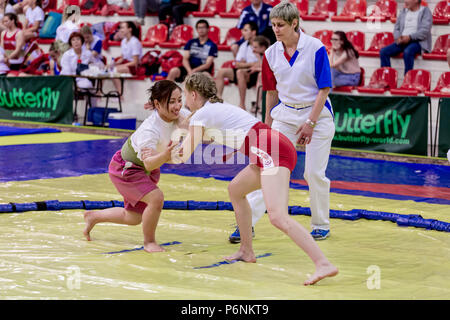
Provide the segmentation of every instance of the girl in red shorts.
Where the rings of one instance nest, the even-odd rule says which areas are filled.
[[[246,195],[255,190],[262,189],[269,218],[271,223],[286,234],[302,249],[307,253],[314,263],[316,268],[315,273],[303,284],[308,285],[313,284],[324,278],[336,275],[339,271],[334,265],[330,263],[307,230],[295,220],[288,215],[288,199],[290,175],[297,162],[297,154],[295,148],[287,137],[259,121],[241,108],[225,103],[216,96],[217,89],[212,78],[203,73],[195,73],[187,77],[185,85],[185,104],[192,113],[189,124],[189,133],[181,146],[174,149],[172,159],[178,156],[178,162],[184,162],[188,160],[195,149],[205,135],[213,138],[215,142],[228,146],[246,154],[250,160],[250,164],[240,172],[231,182],[228,187],[229,195],[236,215],[236,219],[241,235],[241,242],[240,249],[234,254],[224,259],[231,260],[241,260],[247,262],[256,262],[256,258],[252,248],[251,211]]]
[[[155,236],[156,228],[164,201],[163,193],[157,186],[160,174],[160,166],[171,161],[171,152],[174,147],[171,142],[173,133],[177,132],[183,122],[190,114],[187,110],[181,109],[182,105],[181,89],[172,81],[164,80],[157,82],[149,91],[150,95],[149,106],[154,109],[152,113],[127,140],[121,149],[116,152],[109,165],[109,175],[111,180],[124,199],[124,208],[115,207],[97,211],[85,211],[84,218],[86,223],[84,234],[88,241],[91,241],[90,232],[97,223],[104,222],[110,222],[129,225],[137,225],[142,222],[144,238],[144,250],[148,252],[165,251],[162,247],[157,244]]]

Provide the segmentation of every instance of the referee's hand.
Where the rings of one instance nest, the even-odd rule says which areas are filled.
[[[310,143],[313,131],[313,128],[305,123],[303,123],[299,128],[297,131],[297,134],[299,134],[299,137],[296,144],[305,145]]]

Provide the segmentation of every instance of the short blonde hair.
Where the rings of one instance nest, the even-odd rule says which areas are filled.
[[[298,32],[299,28],[300,17],[299,12],[296,6],[292,3],[288,1],[282,1],[272,9],[269,16],[270,20],[277,18],[281,19],[285,21],[290,25],[292,25],[293,21],[296,19],[298,23],[295,29],[296,32]]]
[[[219,102],[222,103],[224,101],[217,96],[217,89],[216,85],[214,81],[210,75],[202,72],[197,72],[187,76],[185,84],[186,90],[191,91],[189,92],[195,91],[210,102],[213,103]]]

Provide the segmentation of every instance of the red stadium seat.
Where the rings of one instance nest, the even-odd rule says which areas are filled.
[[[165,48],[178,48],[184,45],[190,40],[193,38],[194,30],[193,32],[193,27],[189,25],[184,24],[182,25],[177,25],[173,30],[171,35],[170,36],[169,41],[166,41],[159,44],[160,47]]]
[[[229,60],[227,61],[226,61],[222,64],[221,68],[235,68],[235,62],[237,61],[233,60]],[[224,78],[224,84],[227,85],[230,83],[228,78]]]
[[[249,0],[234,0],[230,9],[228,12],[223,12],[219,13],[219,16],[225,18],[238,18],[240,15],[243,9],[251,4],[251,1]]]
[[[380,49],[384,47],[393,43],[394,41],[394,37],[392,32],[380,32],[375,34],[368,49],[360,52],[358,53],[362,56],[374,57],[378,57]]]
[[[315,5],[311,14],[302,16],[303,21],[304,20],[317,20],[322,21],[326,20],[329,16],[336,15],[337,15],[337,0],[317,0],[316,4]]]
[[[355,21],[357,17],[358,18],[365,16],[367,7],[366,0],[346,0],[346,2],[342,11],[339,15],[336,15],[331,17],[331,21],[343,21],[348,22]]]
[[[196,11],[191,14],[195,17],[213,17],[217,14],[221,13],[222,12],[226,12],[226,0],[207,0],[207,1],[203,10],[201,11]]]
[[[397,14],[397,2],[393,0],[378,0],[375,4],[376,7],[366,16],[359,18],[363,21],[372,20],[376,20],[385,21],[391,18],[396,18]]]
[[[346,32],[346,35],[348,39],[353,45],[358,52],[363,51],[365,47],[365,35],[363,32],[355,30],[356,31],[350,31]]]
[[[433,24],[439,24],[448,25],[450,20],[450,2],[446,0],[437,3],[433,11]]]
[[[398,73],[396,69],[389,67],[382,67],[375,70],[372,75],[367,86],[360,85],[356,88],[358,92],[363,93],[381,94],[391,89],[397,88]]]
[[[326,30],[319,30],[315,32],[314,31],[313,37],[318,38],[325,46],[327,50],[328,51],[331,47],[331,39],[333,32],[334,31],[330,30],[324,29]]]
[[[340,86],[342,87],[337,87],[333,88],[333,92],[339,92],[350,93],[358,87],[356,86]],[[365,72],[364,68],[360,67],[361,72],[360,79],[358,86],[364,86],[364,82]]]
[[[438,37],[435,42],[433,49],[430,53],[423,53],[422,55],[423,59],[432,60],[447,60],[446,54],[448,49],[450,46],[450,34],[446,34]]]
[[[147,34],[142,42],[143,47],[154,47],[155,45],[166,41],[168,36],[168,27],[164,24],[159,24],[152,26],[147,30]]]
[[[427,96],[439,98],[450,98],[450,72],[444,72],[439,78],[436,86],[434,90],[432,91],[425,91],[425,95]],[[445,92],[442,90],[445,89]]]
[[[296,5],[301,17],[308,15],[309,8],[309,4],[308,0],[290,0],[290,2]]]
[[[103,6],[107,4],[106,0],[95,0],[92,5],[92,2],[88,0],[81,0],[80,3],[81,14],[84,15],[89,15],[94,14],[98,11],[100,11]]]
[[[240,29],[239,29],[235,27],[234,28],[230,28],[226,34],[224,41],[220,44],[218,46],[218,50],[227,51],[229,51],[232,44],[238,41],[242,37],[242,33]]]
[[[220,43],[220,28],[216,26],[210,26],[209,29],[208,35],[209,39],[215,43],[217,45],[221,44]]]
[[[431,82],[431,74],[429,71],[422,69],[412,69],[407,72],[404,79],[402,84],[399,88],[390,90],[391,94],[396,95],[402,95],[415,96],[420,93],[430,90]]]
[[[42,2],[42,6],[41,6],[44,11],[45,12],[52,11],[56,11],[57,7],[57,0],[43,0]]]

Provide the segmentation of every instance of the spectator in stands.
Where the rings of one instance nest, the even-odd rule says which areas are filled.
[[[121,56],[113,60],[110,69],[114,68],[115,72],[122,73],[129,73],[136,76],[142,54],[142,45],[139,39],[139,29],[133,21],[127,21],[120,24],[119,32],[122,38],[121,45]],[[114,85],[120,95],[122,94],[120,90],[121,86],[120,79],[113,79]]]
[[[6,76],[9,71],[10,70],[8,65],[6,64],[5,60],[4,51],[2,47],[0,47],[0,76]]]
[[[262,0],[251,0],[251,5],[244,8],[240,16],[238,21],[237,28],[242,29],[247,22],[252,21],[256,22],[258,26],[258,30],[257,34],[266,36],[272,44],[277,41],[276,40],[269,17],[272,6],[263,2]],[[231,50],[235,57],[240,45],[244,40],[242,39],[231,46]]]
[[[169,1],[162,1],[159,10],[159,19],[160,23],[171,24],[167,22],[173,17],[176,25],[184,24],[184,17],[188,11],[199,11],[199,6],[200,0],[171,0]]]
[[[405,74],[414,67],[415,54],[419,54],[423,51],[430,52],[432,41],[431,33],[432,21],[432,14],[430,10],[427,6],[421,6],[421,0],[405,0],[405,7],[400,12],[397,18],[394,28],[394,35],[395,43],[385,47],[380,50],[380,57],[381,67],[391,67],[390,58],[403,52],[403,57],[405,69],[404,72]]]
[[[447,61],[450,68],[450,48],[448,48],[447,51]]]
[[[56,42],[54,42],[50,45],[49,52],[49,75],[59,75],[61,71],[61,66],[60,62],[61,58],[61,52],[60,48]]]
[[[99,67],[104,66],[104,59],[101,53],[102,47],[102,41],[98,36],[94,35],[91,29],[88,25],[83,25],[85,26],[81,27],[80,32],[85,40],[84,45],[87,48],[91,51],[93,58],[95,62]]]
[[[256,85],[256,89],[260,87],[258,86],[262,86],[262,79],[261,75],[262,67],[262,62],[264,55],[265,51],[270,47],[270,40],[264,36],[260,35],[254,38],[252,42],[253,52],[258,59],[258,62],[250,68],[250,73],[256,72],[258,73]],[[250,112],[255,114],[257,106],[255,102],[252,106]],[[259,93],[259,101],[262,101],[262,89]]]
[[[133,0],[135,14],[137,18],[137,22],[141,25],[145,25],[145,17],[148,11],[153,12],[159,12],[160,1],[158,0]]]
[[[233,67],[220,68],[215,79],[217,90],[218,97],[222,98],[223,94],[224,86],[224,80],[225,78],[229,79],[230,83],[234,83],[238,84],[237,79],[238,79],[237,74],[242,69],[245,71],[252,65],[257,62],[257,58],[253,52],[252,43],[253,39],[256,37],[258,29],[257,23],[252,21],[245,24],[241,30],[242,34],[242,37],[244,40],[239,47],[239,49],[235,58],[235,62]]]
[[[331,38],[332,47],[329,55],[333,87],[348,86],[354,86],[358,85],[360,81],[361,71],[358,60],[359,54],[352,44],[347,38],[345,32],[341,31],[335,31]]]
[[[196,72],[207,72],[212,75],[214,68],[214,60],[217,56],[218,49],[216,44],[208,38],[209,24],[206,20],[202,19],[197,21],[195,27],[199,38],[195,38],[188,41],[184,48],[183,61],[183,66],[172,68],[168,74],[167,79],[172,81],[183,82],[186,76]]]
[[[125,0],[107,0],[105,5],[101,8],[101,10],[100,14],[103,16],[111,16],[117,13],[121,10],[126,10],[130,7],[129,3]]]
[[[72,33],[81,31],[78,25],[78,20],[80,13],[80,8],[76,6],[67,6],[64,10],[61,24],[56,30],[56,34],[55,41],[61,41],[64,43],[68,43],[69,38]]]
[[[39,32],[43,25],[45,17],[45,14],[41,6],[43,0],[30,0],[29,5],[25,12],[25,22],[23,28],[24,37],[26,42],[31,39],[39,36]]]
[[[23,48],[25,44],[24,36],[22,31],[17,27],[18,23],[18,18],[16,14],[12,13],[6,13],[3,19],[3,23],[7,29],[1,32],[0,46],[4,51],[5,62],[11,70],[19,70],[20,66],[24,60],[24,52]]]
[[[13,6],[10,4],[8,0],[0,0],[0,32],[1,32],[7,28],[4,26],[2,21],[5,14],[8,13],[15,13]]]
[[[93,61],[92,55],[90,51],[83,46],[84,42],[83,36],[78,32],[73,32],[69,38],[69,44],[71,48],[64,53],[61,59],[61,75],[80,75],[82,71],[86,70]],[[89,79],[85,78],[78,77],[76,80],[77,86],[80,88],[91,88],[93,87],[92,83]]]

